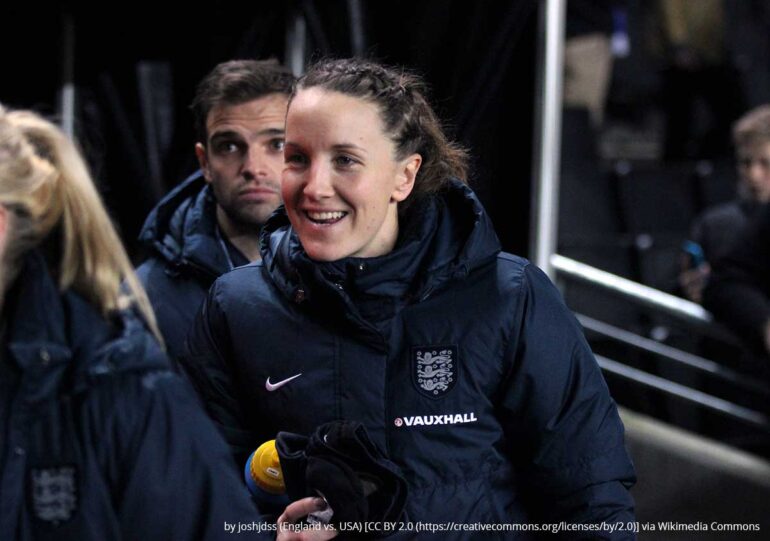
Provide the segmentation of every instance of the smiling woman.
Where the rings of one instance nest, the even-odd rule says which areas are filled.
[[[282,190],[286,210],[275,213],[262,229],[262,264],[239,268],[216,281],[191,333],[185,366],[213,417],[221,426],[239,460],[280,431],[310,434],[325,423],[337,420],[360,422],[404,478],[410,490],[402,520],[427,523],[632,522],[633,504],[627,489],[634,482],[634,471],[624,447],[622,423],[578,324],[547,277],[527,261],[501,251],[491,223],[475,195],[465,183],[465,152],[446,138],[417,77],[404,71],[360,60],[320,61],[299,80],[289,103]],[[307,496],[324,493],[333,511],[347,505],[317,486],[309,486]],[[283,518],[295,521],[311,503],[303,498]],[[361,480],[371,510],[384,500]],[[606,533],[606,538],[623,539],[623,532]]]
[[[346,257],[373,257],[383,255],[392,250],[398,235],[397,205],[411,193],[422,159],[417,152],[397,160],[395,145],[386,135],[377,107],[373,104],[338,92],[312,88],[300,92],[293,98],[286,122],[293,135],[285,150],[286,169],[283,174],[282,192],[289,217],[309,256],[317,261],[332,261]]]

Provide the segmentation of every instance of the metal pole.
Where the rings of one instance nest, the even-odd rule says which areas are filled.
[[[363,56],[365,48],[363,13],[362,6],[360,0],[347,0],[347,5],[350,24],[351,48],[353,56]]]
[[[534,191],[530,251],[530,258],[553,279],[553,271],[550,264],[550,257],[556,250],[557,243],[559,180],[560,173],[563,59],[566,6],[566,0],[540,0],[539,69],[535,102],[536,115],[535,124],[535,163],[533,169],[536,173]]]
[[[286,37],[286,65],[296,77],[302,75],[305,65],[305,57],[307,36],[306,29],[307,27],[305,18],[301,11],[298,9],[292,13],[288,26]]]
[[[75,32],[74,21],[72,14],[64,14],[62,21],[62,84],[59,97],[60,101],[59,106],[61,123],[61,127],[65,134],[72,138],[74,137],[75,100],[74,67]]]

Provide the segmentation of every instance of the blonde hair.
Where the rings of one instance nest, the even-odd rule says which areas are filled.
[[[58,127],[34,113],[26,111],[7,111],[0,106],[0,203],[11,211],[11,227],[2,264],[6,282],[18,273],[24,254],[58,232],[60,236],[57,240],[60,255],[55,272],[60,290],[72,289],[95,305],[105,317],[114,312],[135,305],[158,340],[162,341],[150,303],[102,203],[83,159],[74,145]],[[9,283],[2,283],[0,287],[7,288]]]
[[[770,142],[770,105],[766,104],[755,108],[746,113],[733,124],[733,142],[737,150],[745,149],[750,146],[759,143]]]

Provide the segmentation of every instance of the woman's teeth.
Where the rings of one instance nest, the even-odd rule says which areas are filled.
[[[314,222],[328,223],[337,221],[343,218],[347,213],[340,211],[334,211],[332,212],[306,212],[307,216]]]

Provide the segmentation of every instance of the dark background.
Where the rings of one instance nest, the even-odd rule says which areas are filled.
[[[77,96],[75,133],[132,256],[139,257],[135,240],[143,220],[158,198],[196,168],[192,122],[188,108],[196,84],[215,64],[232,58],[284,58],[287,25],[297,10],[306,16],[310,56],[349,56],[352,52],[348,3],[343,0],[321,2],[235,2],[177,9],[176,14],[121,4],[97,7],[69,3],[53,9],[33,4],[0,7],[3,30],[0,34],[4,63],[0,100],[5,106],[31,108],[48,115],[55,115],[63,77],[64,21],[69,16],[74,34],[74,80]],[[422,74],[430,83],[434,104],[451,134],[470,149],[474,161],[471,181],[491,215],[506,250],[526,255],[529,223],[537,20],[536,0],[475,2],[438,0],[408,1],[362,1],[365,55],[391,64],[403,64]]]
[[[694,218],[706,208],[735,197],[735,168],[727,125],[748,109],[770,101],[770,3],[765,0],[723,0],[724,62],[717,73],[702,84],[686,74],[691,84],[684,93],[671,82],[684,80],[671,63],[671,48],[659,41],[661,23],[654,0],[568,0],[566,37],[597,31],[608,36],[616,30],[615,9],[626,13],[630,55],[614,57],[603,125],[593,125],[585,108],[564,109],[558,253],[664,291],[676,293],[682,243]],[[71,20],[74,38],[74,81],[77,91],[76,136],[133,258],[142,258],[135,240],[144,218],[162,194],[196,169],[192,121],[188,108],[197,82],[217,63],[236,58],[284,58],[288,23],[300,11],[307,21],[309,56],[349,56],[352,52],[349,3],[344,0],[241,2],[175,7],[175,13],[137,4],[85,8],[74,2],[55,8],[30,3],[0,6],[2,61],[0,103],[55,115],[62,82],[65,20]],[[424,75],[432,88],[433,102],[451,134],[470,149],[473,160],[471,182],[491,216],[505,250],[527,256],[533,176],[532,164],[539,7],[543,0],[362,0],[365,57],[406,66]],[[569,283],[563,292],[570,309],[633,333],[748,373],[755,372],[755,358],[729,343],[716,345],[682,323],[580,283]],[[729,418],[610,374],[607,379],[614,397],[625,407],[770,457],[767,438]],[[758,411],[766,411],[768,393],[753,394],[614,340],[587,334],[594,352],[649,373]],[[671,111],[680,109],[689,111],[681,148],[670,149]]]

